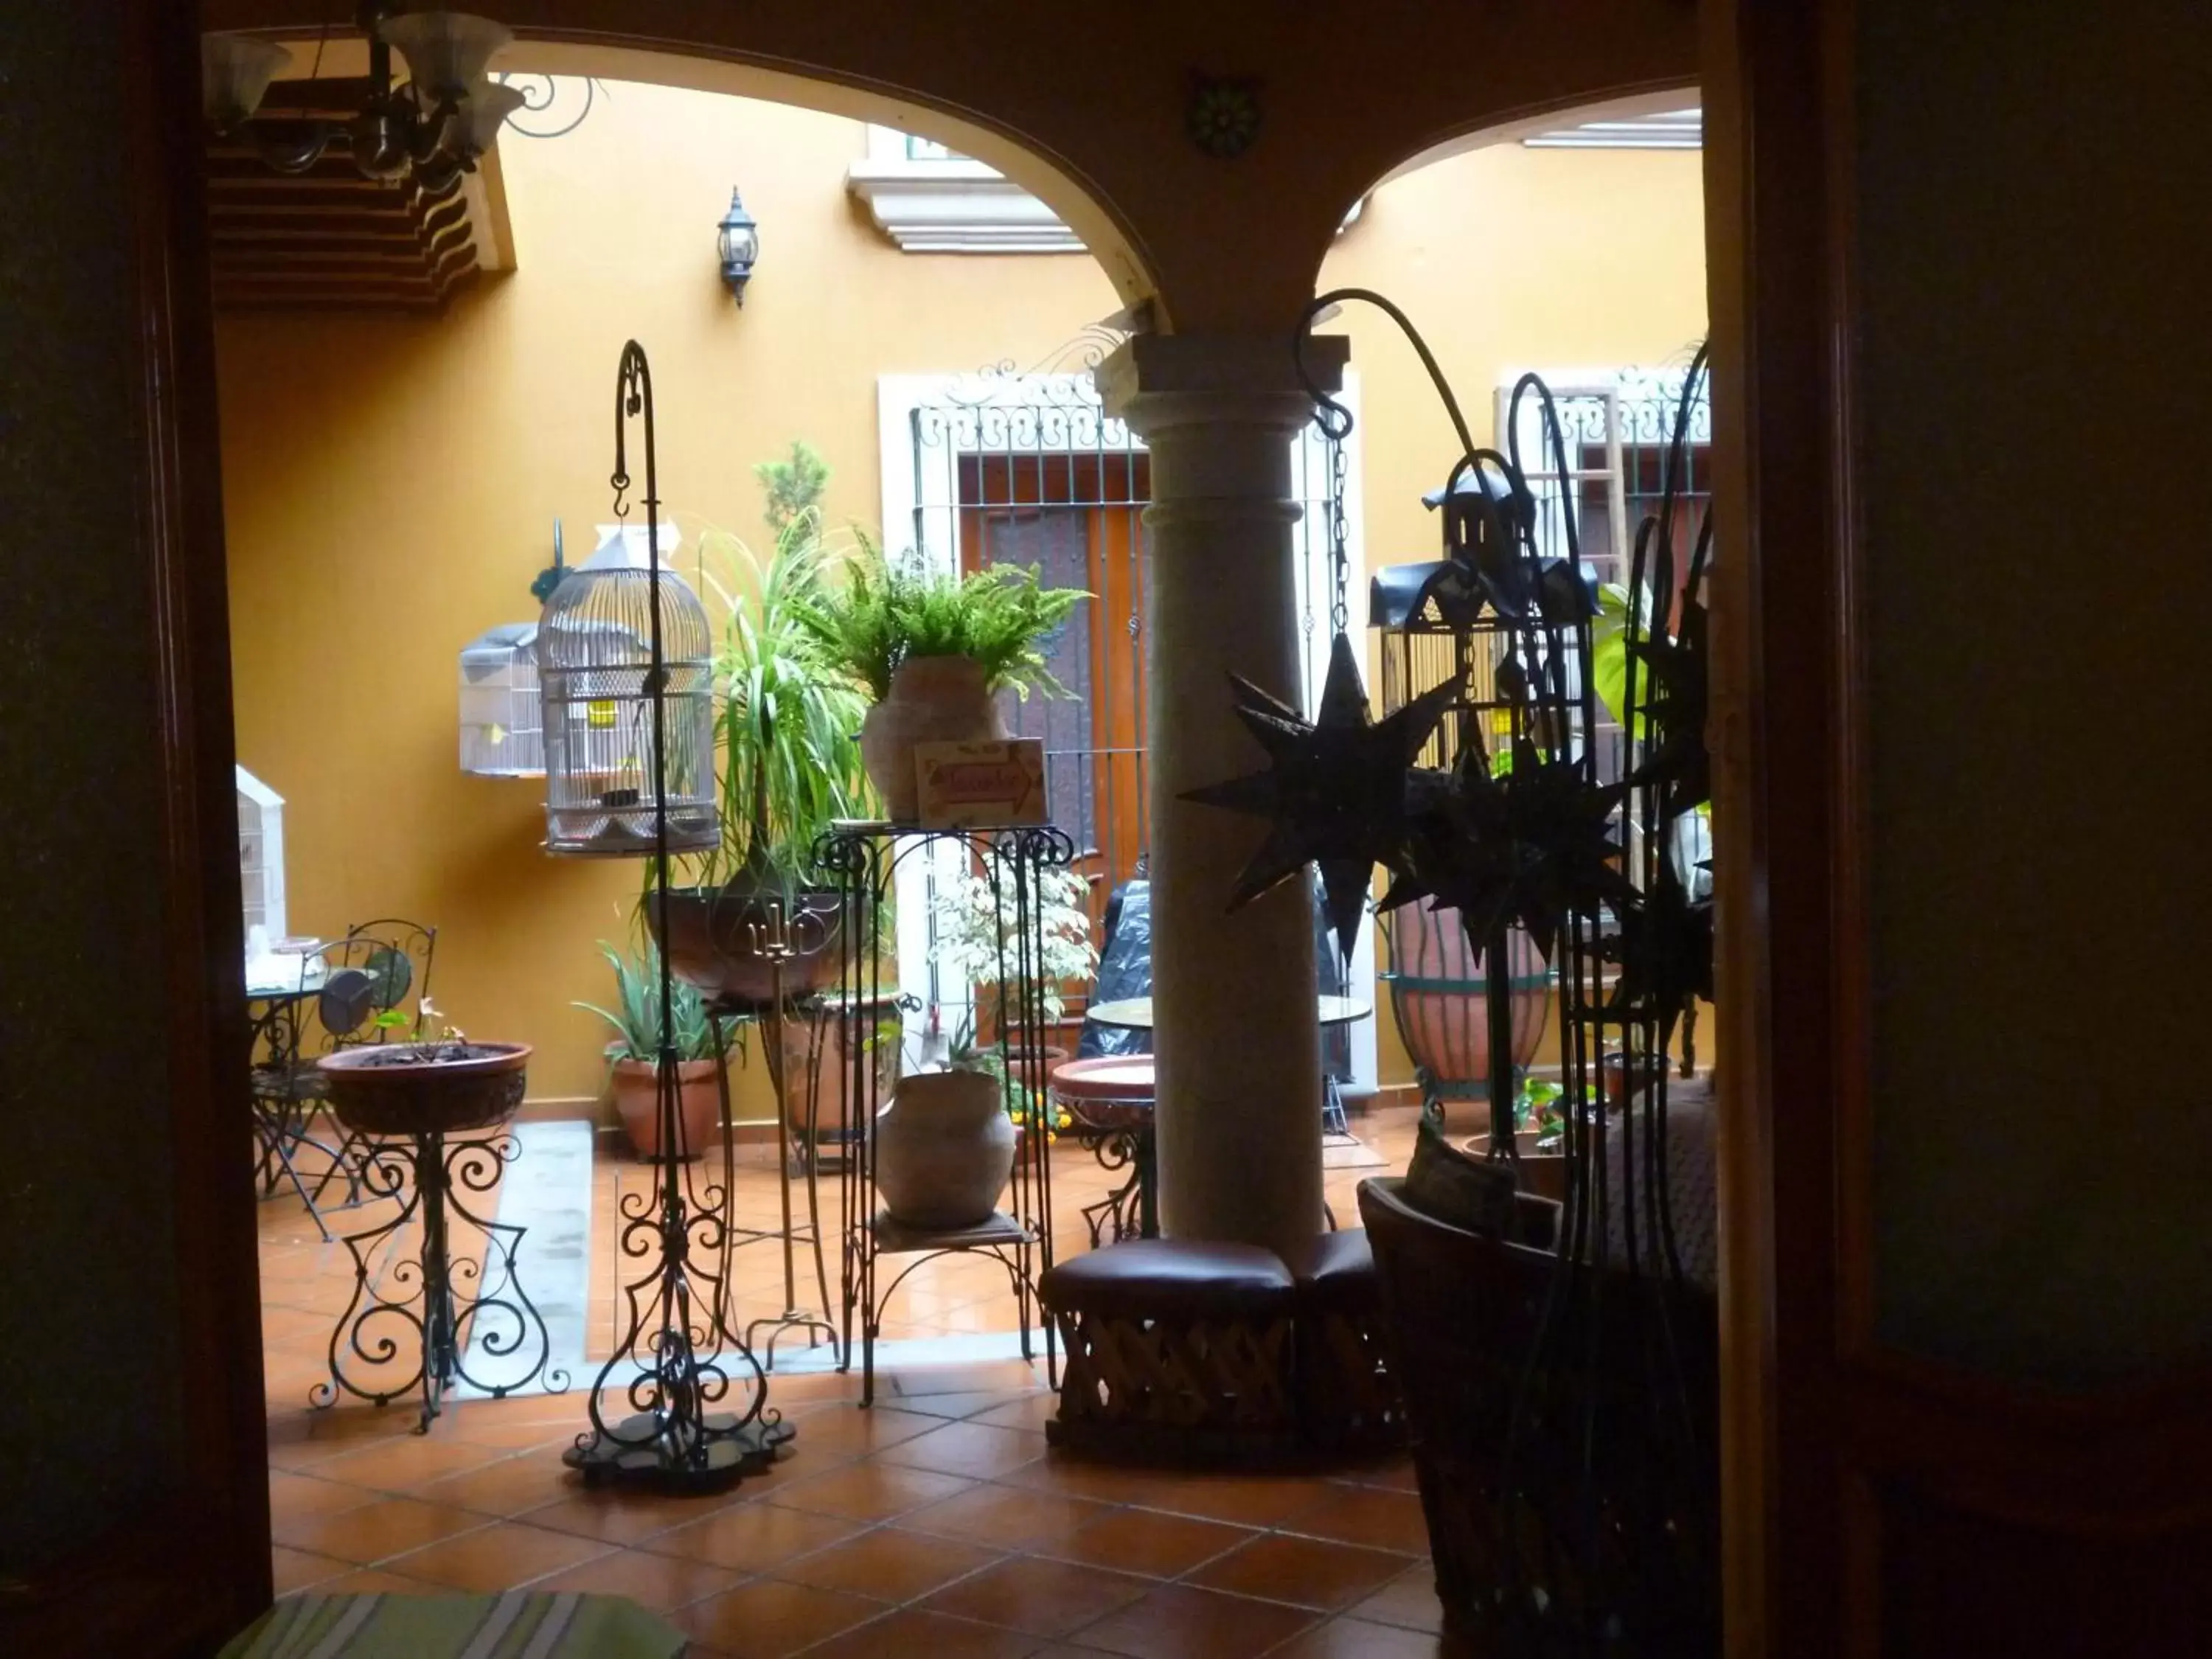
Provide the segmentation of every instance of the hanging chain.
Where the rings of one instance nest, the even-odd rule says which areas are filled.
[[[1330,556],[1333,587],[1331,613],[1333,632],[1345,634],[1348,625],[1348,526],[1346,503],[1347,458],[1343,440],[1349,428],[1347,422],[1345,432],[1330,430],[1328,434],[1330,471]]]

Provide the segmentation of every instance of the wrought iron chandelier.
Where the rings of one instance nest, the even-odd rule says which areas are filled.
[[[491,146],[503,121],[525,103],[524,93],[487,76],[489,60],[512,40],[511,31],[494,21],[466,14],[436,10],[401,13],[386,0],[362,0],[356,21],[369,46],[368,89],[359,112],[345,122],[319,118],[253,118],[272,81],[292,59],[286,48],[253,37],[217,33],[203,39],[203,108],[210,129],[222,137],[251,134],[257,152],[275,171],[292,174],[307,173],[335,146],[343,146],[363,177],[388,181],[410,177],[428,195],[448,191]],[[407,78],[395,86],[392,60],[396,47],[406,66]]]

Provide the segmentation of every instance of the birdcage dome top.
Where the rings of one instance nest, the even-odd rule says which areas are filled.
[[[586,669],[641,665],[650,661],[654,576],[646,569],[620,567],[597,568],[580,568],[570,573],[547,599],[537,629],[535,645],[541,669]],[[662,656],[669,665],[704,662],[711,657],[713,646],[708,615],[699,599],[682,575],[663,568],[658,577]]]

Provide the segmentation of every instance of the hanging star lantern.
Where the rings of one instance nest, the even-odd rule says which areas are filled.
[[[1693,899],[1668,860],[1661,861],[1655,883],[1630,902],[1615,906],[1620,932],[1605,941],[1600,955],[1621,968],[1608,1001],[1612,1010],[1634,1017],[1656,1020],[1662,1048],[1670,1039],[1680,1017],[1698,999],[1714,1000],[1715,940],[1711,899]]]
[[[1432,907],[1457,908],[1470,940],[1480,950],[1498,929],[1520,925],[1547,960],[1554,956],[1560,931],[1571,915],[1595,916],[1601,907],[1625,903],[1636,890],[1620,866],[1620,848],[1611,830],[1623,787],[1592,784],[1573,761],[1548,759],[1526,735],[1513,739],[1510,766],[1495,772],[1479,738],[1469,733],[1443,791],[1426,790],[1409,838],[1410,866],[1379,907],[1387,911],[1425,896]]]
[[[1270,764],[1265,771],[1185,792],[1182,799],[1267,818],[1271,831],[1241,872],[1228,908],[1233,912],[1314,863],[1320,871],[1330,925],[1347,957],[1353,947],[1376,864],[1401,874],[1408,866],[1408,772],[1458,691],[1456,681],[1440,684],[1377,722],[1372,721],[1351,640],[1340,631],[1334,639],[1317,718],[1309,722],[1295,709],[1232,673],[1237,715],[1266,750]]]
[[[1644,713],[1659,738],[1632,777],[1634,783],[1660,782],[1663,787],[1662,809],[1668,817],[1679,816],[1711,797],[1711,758],[1705,735],[1708,709],[1708,614],[1704,605],[1686,596],[1679,628],[1671,638],[1661,635],[1632,642],[1628,648],[1644,667],[1652,690]]]

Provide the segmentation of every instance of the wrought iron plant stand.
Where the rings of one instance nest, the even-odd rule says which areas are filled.
[[[838,890],[845,1027],[842,1051],[853,1142],[843,1162],[842,1339],[847,1367],[854,1358],[856,1319],[864,1406],[873,1401],[875,1349],[883,1308],[906,1278],[931,1261],[962,1252],[985,1255],[1005,1268],[1015,1296],[1021,1356],[1034,1358],[1032,1325],[1039,1310],[1036,1286],[1053,1260],[1050,1118],[1043,990],[1044,937],[1039,876],[1074,861],[1075,843],[1056,827],[1033,825],[933,830],[887,823],[842,823],[816,842],[813,864]],[[883,1071],[872,1054],[871,1008],[884,1002],[884,962],[876,930],[901,866],[918,858],[929,866],[942,854],[979,866],[991,886],[1000,945],[999,982],[1007,988],[994,1039],[998,1062],[1015,1098],[1028,1103],[1005,1206],[975,1227],[946,1231],[918,1230],[896,1219],[882,1205],[877,1184],[877,1115],[883,1101]],[[1048,1320],[1043,1333],[1048,1380],[1057,1380],[1056,1334]],[[912,1257],[884,1283],[878,1263],[886,1255]]]
[[[420,1386],[423,1399],[417,1432],[427,1432],[455,1382],[495,1398],[540,1383],[556,1394],[568,1387],[568,1372],[552,1364],[547,1323],[522,1286],[514,1260],[526,1229],[479,1216],[462,1195],[494,1193],[503,1167],[515,1159],[520,1144],[504,1127],[494,1134],[449,1139],[442,1133],[419,1133],[374,1142],[359,1154],[359,1185],[367,1200],[395,1200],[401,1207],[381,1224],[343,1237],[355,1264],[355,1290],[329,1343],[331,1380],[314,1385],[309,1398],[317,1409],[334,1405],[342,1391],[382,1406]],[[377,1371],[398,1361],[410,1334],[420,1357],[416,1370],[396,1381]],[[453,1221],[482,1236],[481,1255],[453,1255]],[[467,1358],[471,1352],[501,1364],[497,1376],[472,1374]],[[415,1255],[399,1255],[396,1242],[411,1224],[420,1229]]]
[[[726,1127],[717,1175],[699,1180],[684,1158],[674,1022],[674,978],[666,949],[658,951],[659,1031],[656,1084],[659,1144],[651,1190],[623,1200],[619,1251],[641,1271],[623,1285],[623,1330],[588,1396],[591,1427],[563,1456],[588,1482],[630,1484],[681,1492],[718,1491],[765,1468],[788,1448],[795,1431],[769,1403],[765,1373],[732,1324],[728,1285],[735,1157]],[[658,891],[668,891],[672,851],[713,847],[720,833],[712,809],[711,675],[695,661],[672,662],[665,636],[670,617],[697,611],[697,602],[661,565],[651,371],[644,350],[634,340],[624,345],[617,374],[614,487],[617,515],[626,517],[628,421],[641,420],[645,459],[647,657],[611,665],[596,657],[582,670],[558,655],[568,647],[556,627],[541,627],[539,650],[548,736],[550,848],[591,852],[600,848],[561,844],[578,799],[597,800],[607,850],[649,856]],[[553,740],[571,732],[613,731],[648,751],[581,763]],[[563,592],[557,588],[546,605],[549,620],[563,610]],[[672,800],[684,809],[682,836],[673,833]],[[641,811],[651,835],[641,843],[635,823]],[[562,586],[589,580],[592,572],[577,571]],[[672,714],[688,722],[672,734]]]

